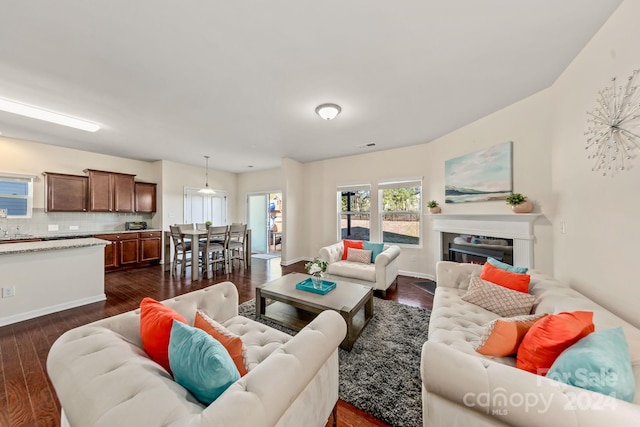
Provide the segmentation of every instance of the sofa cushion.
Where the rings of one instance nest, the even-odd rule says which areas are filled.
[[[547,314],[534,314],[532,315],[527,315],[496,319],[485,325],[485,330],[482,338],[475,349],[480,353],[489,356],[508,356],[516,354],[519,346],[525,335],[534,323]]]
[[[621,327],[616,327],[593,332],[580,340],[562,353],[555,361],[547,373],[547,377],[567,384],[601,393],[605,395],[632,402],[635,392],[635,383],[633,375],[627,342]]]
[[[364,245],[363,241],[362,241],[343,240],[343,249],[342,260],[347,260],[349,248],[362,249]]]
[[[366,264],[349,261],[340,261],[329,264],[326,272],[331,275],[340,276],[346,278],[352,278],[372,282],[376,282],[375,264]]]
[[[594,331],[593,312],[578,311],[574,312],[564,312],[547,316],[534,324],[526,334],[518,350],[516,367],[537,374],[544,376],[557,358],[563,351],[581,339]]]
[[[222,344],[202,330],[174,320],[172,326],[168,350],[170,364],[175,380],[193,394],[201,403],[208,405],[215,400],[232,384],[240,378],[240,374],[229,354]]]
[[[354,248],[350,248],[347,257],[347,261],[351,261],[360,263],[369,264],[371,263],[372,251],[370,250],[358,249]]]
[[[482,272],[480,276],[482,279],[506,288],[525,293],[528,293],[528,291],[530,280],[530,276],[525,274],[514,273],[500,269],[487,262],[483,266]]]
[[[491,257],[487,257],[487,262],[495,267],[499,268],[506,271],[516,273],[522,274],[526,274],[528,272],[528,268],[524,267],[517,267],[497,260]]]
[[[168,371],[171,372],[168,356],[168,348],[172,324],[174,319],[183,323],[187,323],[186,319],[176,311],[151,298],[145,297],[140,304],[140,336],[143,347],[152,360],[159,364]]]
[[[374,263],[377,256],[384,251],[384,243],[378,243],[366,241],[362,244],[365,250],[370,250],[372,251],[371,258],[371,262]]]
[[[470,279],[469,288],[462,298],[463,300],[482,307],[488,310],[496,313],[504,317],[509,317],[530,314],[532,308],[535,300],[535,296],[521,292],[515,291],[486,281],[475,276]]]
[[[199,309],[195,316],[194,327],[202,329],[223,345],[233,360],[241,376],[244,376],[247,372],[247,350],[241,338],[227,329],[221,324],[212,319]]]

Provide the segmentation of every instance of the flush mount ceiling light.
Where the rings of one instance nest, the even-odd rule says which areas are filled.
[[[640,100],[638,88],[635,84],[635,80],[640,70],[634,70],[628,78],[625,86],[616,86],[616,77],[612,78],[611,86],[599,91],[597,106],[592,112],[587,112],[590,117],[588,121],[589,127],[585,134],[589,136],[586,142],[586,149],[591,151],[587,158],[595,161],[592,171],[601,172],[604,177],[609,173],[612,177],[616,173],[630,168],[632,159],[636,157],[635,151],[640,149],[640,133],[636,129],[640,127]]]
[[[331,103],[320,104],[315,110],[315,111],[322,119],[327,120],[331,120],[335,118],[341,111],[341,107],[339,105]]]
[[[204,194],[211,195],[216,193],[213,189],[209,188],[208,179],[208,164],[209,156],[205,155],[206,163],[206,174],[205,187],[198,190],[199,195],[200,194]]]
[[[98,124],[83,120],[35,107],[12,101],[5,99],[0,99],[0,110],[11,113],[49,122],[74,128],[90,132],[95,132],[101,128]]]

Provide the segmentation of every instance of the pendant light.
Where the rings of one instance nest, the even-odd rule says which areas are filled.
[[[200,194],[204,194],[211,195],[216,193],[213,189],[209,188],[208,179],[208,166],[209,156],[205,155],[206,163],[206,172],[205,187],[200,189],[198,192]]]

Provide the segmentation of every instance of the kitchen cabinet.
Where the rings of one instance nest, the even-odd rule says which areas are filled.
[[[139,182],[135,182],[135,211],[138,212],[148,213],[152,213],[156,212],[156,197],[157,185],[154,183]]]
[[[88,176],[82,176],[45,172],[45,194],[46,200],[45,207],[47,212],[86,212],[88,205]]]
[[[155,261],[159,261],[161,257],[161,252],[162,248],[161,241],[162,233],[158,231],[159,232],[142,232],[138,233],[140,245],[139,243],[140,252],[139,261],[142,262]]]
[[[134,268],[152,265],[159,263],[161,254],[161,232],[139,232],[102,234],[96,235],[93,237],[113,242],[105,247],[104,260],[106,272],[130,268]]]
[[[135,175],[134,175],[88,169],[84,171],[88,174],[89,200],[89,210],[95,212],[134,212],[135,204],[134,196],[135,194]]]

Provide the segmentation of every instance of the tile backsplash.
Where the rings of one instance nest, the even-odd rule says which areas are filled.
[[[90,212],[86,213],[64,212],[46,212],[42,209],[33,208],[32,218],[24,219],[0,218],[0,229],[7,230],[9,235],[17,234],[21,233],[35,235],[45,234],[94,232],[111,231],[120,231],[125,229],[125,222],[140,221],[146,221],[151,228],[153,214],[149,213],[98,213]],[[50,230],[49,225],[58,227],[57,231]]]

